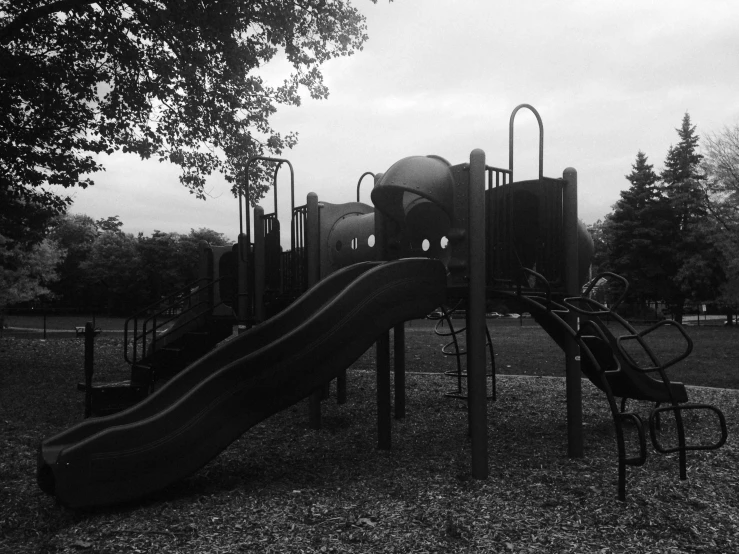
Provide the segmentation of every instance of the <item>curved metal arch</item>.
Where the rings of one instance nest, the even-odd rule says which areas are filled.
[[[278,163],[273,176],[273,183],[275,187],[274,197],[275,213],[277,213],[277,206],[276,185],[277,173],[282,164],[286,163],[290,169],[291,177],[291,220],[295,205],[294,194],[294,169],[291,163],[288,159],[263,156],[254,156],[247,161],[245,168],[245,182],[244,191],[239,193],[239,226],[240,234],[244,234],[244,221],[246,224],[246,233],[247,245],[251,239],[251,234],[250,229],[251,221],[248,204],[249,200],[249,170],[252,164],[257,161],[265,161]],[[242,198],[245,198],[244,205],[242,209]],[[244,210],[246,216],[244,219]]]
[[[360,190],[361,184],[363,180],[367,175],[371,175],[374,179],[375,175],[372,171],[368,171],[364,173],[360,176],[360,177],[357,184],[357,202],[360,202]]]
[[[281,167],[283,162],[278,162],[274,169],[273,178],[273,205],[274,203],[273,211],[274,215],[275,213],[275,218],[278,218],[278,212],[277,189],[277,179],[278,173]]]
[[[513,152],[514,130],[514,120],[517,113],[520,109],[525,108],[529,109],[535,116],[537,120],[539,128],[539,179],[541,180],[543,176],[543,139],[544,133],[542,120],[537,110],[529,104],[524,103],[516,107],[511,114],[509,124],[509,170],[511,173],[511,183],[513,180]]]

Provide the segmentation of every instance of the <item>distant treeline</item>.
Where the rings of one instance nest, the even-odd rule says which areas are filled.
[[[224,234],[206,228],[192,229],[187,235],[156,230],[149,237],[140,232],[137,236],[121,231],[122,224],[116,216],[99,220],[80,214],[66,214],[54,220],[43,244],[46,252],[56,263],[43,284],[50,292],[15,306],[19,307],[36,305],[62,312],[92,312],[113,315],[128,315],[187,285],[198,278],[199,244],[204,241],[215,247],[232,243]]]

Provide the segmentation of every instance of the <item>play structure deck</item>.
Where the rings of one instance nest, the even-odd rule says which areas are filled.
[[[537,110],[525,104],[514,109],[509,122],[509,168],[488,166],[483,150],[473,150],[468,161],[454,166],[439,156],[412,156],[400,160],[383,173],[363,173],[356,188],[368,177],[373,177],[372,206],[358,202],[330,204],[309,193],[305,206],[297,206],[291,193],[290,250],[281,249],[276,195],[272,214],[258,206],[249,211],[249,171],[256,164],[271,164],[275,190],[279,168],[289,167],[293,187],[295,171],[288,160],[260,156],[249,161],[239,209],[240,238],[234,247],[202,248],[201,279],[128,320],[124,353],[132,368],[130,380],[120,383],[95,383],[89,367],[83,384],[90,418],[40,444],[37,475],[40,487],[67,505],[76,507],[112,504],[142,497],[196,471],[259,421],[308,397],[312,427],[319,427],[322,390],[335,378],[341,397],[348,367],[376,342],[378,346],[378,447],[390,448],[389,330],[394,330],[397,345],[403,341],[403,321],[423,317],[443,305],[464,309],[467,354],[465,376],[471,441],[471,475],[481,480],[488,476],[486,350],[489,335],[484,316],[490,304],[503,302],[512,310],[529,312],[565,352],[568,455],[583,456],[581,374],[601,389],[612,414],[616,435],[619,499],[625,499],[627,465],[642,465],[646,459],[646,425],[637,413],[625,411],[627,398],[657,403],[648,422],[652,443],[658,452],[679,452],[680,478],[686,478],[687,451],[719,448],[727,438],[723,414],[713,406],[690,404],[685,386],[670,381],[665,369],[688,356],[693,343],[680,325],[667,321],[639,333],[614,311],[626,293],[627,283],[616,275],[604,274],[586,284],[593,243],[577,216],[577,172],[567,167],[560,179],[543,176],[543,127]],[[540,124],[539,179],[518,182],[513,179],[513,126],[516,113],[523,107],[532,111]],[[708,410],[716,414],[721,436],[714,444],[687,444],[683,410]],[[648,334],[670,325],[686,345],[683,354],[665,361],[649,348]],[[670,411],[676,420],[677,446],[665,449],[660,442],[659,414]],[[608,308],[591,297],[595,285],[606,281],[622,288],[621,297]],[[633,422],[639,437],[637,456],[628,457],[623,425]],[[404,402],[402,347],[396,354],[396,404]],[[226,341],[235,323],[244,331]]]

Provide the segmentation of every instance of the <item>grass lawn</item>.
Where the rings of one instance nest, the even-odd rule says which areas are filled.
[[[488,403],[490,478],[481,482],[470,478],[465,402],[443,397],[456,382],[442,373],[455,365],[439,351],[448,339],[436,336],[427,322],[411,322],[406,336],[408,380],[407,418],[393,423],[393,450],[377,450],[374,354],[370,349],[349,371],[348,403],[339,407],[332,399],[324,402],[322,431],[309,431],[305,401],[256,426],[196,474],[138,503],[106,509],[76,512],[58,505],[35,485],[35,454],[39,441],[81,420],[83,397],[74,387],[82,377],[83,339],[68,335],[44,341],[6,332],[0,344],[0,552],[581,552],[697,552],[726,553],[739,551],[739,450],[737,446],[739,395],[737,338],[739,330],[716,327],[690,328],[696,346],[693,355],[670,371],[674,378],[699,387],[688,389],[692,401],[713,403],[726,413],[730,436],[720,451],[688,453],[688,481],[679,481],[676,456],[659,455],[650,448],[646,466],[627,469],[627,503],[616,500],[616,451],[613,426],[603,394],[583,380],[585,458],[567,458],[563,355],[533,321],[491,320],[498,372],[498,401]],[[125,374],[119,333],[104,333],[96,339],[96,364],[100,379]],[[710,418],[688,417],[691,437],[713,433]],[[657,337],[661,348],[674,348],[675,338]],[[631,406],[646,418],[650,405],[637,402]],[[668,438],[675,428],[666,420],[662,433]]]
[[[45,319],[43,315],[11,314],[5,316],[5,323],[6,329],[2,330],[5,335],[18,336],[25,336],[29,338],[42,338],[45,325],[47,332],[47,338],[62,337],[70,333],[74,333],[76,327],[84,327],[87,322],[93,322],[95,327],[108,332],[119,332],[123,330],[126,318],[118,317],[93,316],[92,314],[62,315],[47,314]]]
[[[535,375],[564,377],[564,355],[547,333],[531,319],[518,320],[508,319],[487,320],[494,347],[497,374],[506,375]],[[694,343],[693,351],[689,357],[668,370],[669,379],[692,385],[739,389],[739,327],[707,326],[690,326],[687,330]],[[433,323],[426,321],[415,321],[407,325],[406,344],[408,351],[408,371],[414,371],[414,366],[422,371],[438,371],[441,348],[452,338],[436,336],[433,332]],[[648,343],[667,360],[683,351],[684,344],[675,328],[668,327],[648,337]],[[456,366],[453,358],[448,358],[445,370],[454,370]],[[453,324],[463,327],[464,321],[453,320]],[[448,326],[442,329],[448,333]],[[614,332],[619,329],[613,326]]]

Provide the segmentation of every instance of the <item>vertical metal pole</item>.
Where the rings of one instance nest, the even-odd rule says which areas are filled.
[[[378,445],[378,449],[387,450],[391,449],[391,403],[390,399],[391,395],[390,368],[390,356],[389,333],[384,331],[377,340],[376,347],[377,373],[377,399]]]
[[[391,401],[389,332],[383,332],[376,342],[377,392],[378,422],[378,449],[391,449]],[[385,217],[379,211],[375,209],[375,241],[377,261],[387,260],[387,241]],[[379,182],[383,174],[377,174],[375,178],[375,187]]]
[[[207,304],[209,301],[209,289],[212,288],[213,274],[212,251],[207,242],[203,240],[199,242],[198,246],[199,250],[198,281],[199,292],[195,300],[198,304]],[[188,307],[192,305],[193,299],[187,299]]]
[[[318,202],[318,196],[314,193],[308,193],[307,198],[306,247],[308,253],[307,257],[308,271],[308,288],[314,286],[320,279],[320,214]]]
[[[238,265],[237,269],[238,275],[238,321],[239,325],[246,326],[250,315],[249,312],[248,286],[248,274],[249,268],[248,264],[249,236],[241,232],[238,237]]]
[[[405,385],[406,378],[405,371],[405,328],[404,323],[394,326],[394,339],[393,343],[394,355],[394,377],[395,419],[401,419],[405,417],[406,396]]]
[[[566,182],[563,191],[563,229],[565,268],[565,288],[567,296],[580,296],[580,287],[578,273],[578,217],[577,194],[577,171],[573,168],[566,168],[563,173],[563,177]],[[568,340],[565,346],[567,419],[568,439],[568,455],[573,458],[584,457],[582,422],[582,399],[580,365],[580,350],[578,344],[573,340]],[[566,321],[575,331],[578,327],[578,318],[574,312],[570,311],[566,316]]]
[[[320,280],[320,234],[318,196],[314,193],[309,193],[307,196],[306,210],[307,208],[307,226],[305,239],[307,251],[307,255],[308,273],[307,277],[308,283],[308,288],[313,287]],[[309,399],[309,428],[319,430],[321,426],[321,401],[324,397],[325,387],[312,393]],[[340,388],[337,383],[337,399],[341,393]],[[345,382],[344,384],[344,399],[345,397]]]
[[[384,261],[388,259],[387,236],[387,227],[384,215],[379,210],[375,209],[374,214],[375,256],[375,261]],[[382,179],[383,174],[380,173],[375,176],[374,186],[376,187]]]
[[[468,209],[469,216],[468,239],[468,270],[469,280],[467,314],[468,403],[472,452],[471,470],[472,478],[485,479],[488,475],[486,356],[486,329],[485,310],[486,296],[485,287],[486,265],[485,156],[482,150],[476,149],[470,154]]]
[[[206,245],[204,254],[205,258],[206,272],[205,291],[206,295],[205,300],[207,308],[209,313],[212,314],[215,304],[216,293],[215,289],[216,271],[213,249]],[[188,303],[192,303],[192,299],[188,299]]]
[[[264,209],[260,206],[254,207],[254,263],[254,313],[256,322],[264,321],[265,317],[264,308],[265,272],[266,259],[265,246],[264,223],[263,224]]]
[[[91,416],[92,410],[92,381],[94,369],[94,325],[90,322],[86,322],[85,327],[84,371],[85,373],[85,410],[84,417],[87,418]]]

